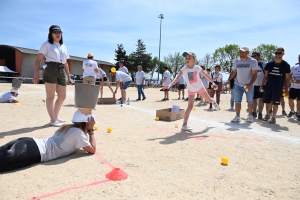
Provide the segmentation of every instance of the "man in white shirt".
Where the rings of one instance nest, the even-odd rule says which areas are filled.
[[[122,98],[121,96],[121,101],[120,103],[122,104],[126,102],[126,90],[130,85],[132,81],[132,78],[127,74],[121,71],[115,71],[115,68],[112,68],[109,72],[111,76],[114,76],[115,74],[116,80],[116,88],[114,94],[116,94],[119,87],[121,87],[121,92]],[[121,85],[120,83],[122,83],[122,87]]]
[[[141,96],[143,97],[142,100],[145,100],[146,99],[143,89],[143,84],[145,80],[145,74],[142,70],[142,66],[140,65],[138,65],[137,68],[138,71],[137,71],[135,79],[135,83],[137,84],[138,92],[138,99],[135,100],[139,101],[141,100]]]
[[[10,92],[2,93],[0,93],[0,103],[19,103],[16,99],[17,95],[18,97],[19,91],[13,88]]]
[[[82,69],[84,70],[83,73],[83,83],[88,84],[95,85],[96,77],[96,73],[98,73],[98,69],[97,62],[92,59],[94,58],[93,54],[89,53],[87,57],[88,59],[83,62],[83,65]]]
[[[297,120],[300,121],[300,54],[298,57],[298,64],[297,64],[291,68],[292,81],[291,86],[289,92],[289,106],[291,110],[289,114],[288,113],[288,117],[292,117],[293,115],[297,115]],[[296,108],[297,112],[294,111],[294,100],[296,99],[297,104]]]
[[[258,64],[258,67],[257,78],[254,83],[254,92],[253,101],[254,99],[253,106],[253,110],[252,114],[255,119],[257,116],[256,109],[257,111],[257,103],[259,112],[258,115],[258,119],[261,119],[262,121],[262,113],[264,105],[263,100],[264,91],[259,91],[259,89],[262,83],[263,77],[264,79],[264,68],[266,64],[266,63],[260,61],[260,53],[258,52],[252,52],[252,56],[251,57],[257,60]]]
[[[163,75],[162,85],[164,86],[165,85],[170,85],[171,81],[170,72],[168,71],[168,67],[164,67],[165,71]],[[163,90],[164,92],[164,99],[163,97],[162,101],[166,101],[169,100],[169,89],[165,89]]]

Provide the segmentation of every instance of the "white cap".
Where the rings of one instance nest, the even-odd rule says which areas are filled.
[[[19,90],[13,88],[9,91],[12,92],[19,94]]]
[[[241,47],[239,50],[244,52],[248,51],[246,52],[249,52],[249,48],[245,46]]]
[[[73,123],[78,122],[88,122],[88,118],[90,117],[94,117],[94,114],[93,113],[89,114],[84,114],[79,110],[78,110],[74,113],[72,121]]]

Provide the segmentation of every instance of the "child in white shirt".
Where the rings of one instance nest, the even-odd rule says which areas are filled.
[[[195,53],[189,52],[185,52],[182,54],[185,58],[186,62],[186,66],[184,66],[181,70],[179,75],[174,79],[170,85],[166,85],[165,88],[168,89],[173,85],[177,83],[181,77],[181,76],[185,76],[188,92],[188,106],[185,113],[182,128],[183,131],[191,131],[192,129],[191,127],[187,126],[188,119],[191,111],[194,106],[194,100],[195,94],[200,94],[207,102],[215,104],[214,105],[216,110],[220,110],[220,108],[218,104],[210,97],[205,88],[199,76],[199,72],[200,73],[204,76],[214,85],[213,81],[208,74],[203,71],[199,65],[195,65],[196,57]]]

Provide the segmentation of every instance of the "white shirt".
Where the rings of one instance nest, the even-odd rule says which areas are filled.
[[[7,92],[5,93],[0,93],[0,103],[10,103],[14,101],[12,100],[16,100],[16,99],[11,92]]]
[[[213,81],[220,82],[222,82],[223,77],[221,73],[219,72],[217,75],[215,71],[214,73],[213,71],[212,76]]]
[[[184,76],[181,76],[181,77],[178,82],[180,84],[185,84],[185,80]]]
[[[167,70],[166,70],[163,75],[164,79],[166,76],[166,80],[164,80],[163,84],[166,85],[170,85],[171,83],[171,78],[170,80],[171,76],[170,78],[170,72]]]
[[[123,82],[132,81],[131,77],[127,74],[121,71],[116,71],[116,80],[120,82]]]
[[[198,65],[196,65],[191,69],[186,66],[184,66],[181,70],[186,80],[187,86],[188,91],[192,92],[196,92],[200,90],[204,87],[202,82],[199,76],[199,74],[202,70],[202,68]]]
[[[254,86],[261,86],[264,75],[264,71],[263,70],[265,67],[266,63],[262,62],[262,69],[259,65],[258,68],[257,77],[254,83]]]
[[[67,49],[65,45],[64,44],[60,45],[59,43],[53,42],[53,44],[52,44],[47,41],[43,43],[38,53],[43,53],[46,59],[45,61],[48,62],[54,62],[61,63],[65,64],[70,57]]]
[[[96,77],[99,79],[101,79],[103,76],[103,74],[105,78],[106,74],[107,73],[103,72],[105,71],[100,68],[98,68],[98,73],[96,73]]]
[[[121,71],[125,73],[128,73],[128,71],[127,67],[123,66],[124,67],[121,67],[117,70],[120,71]]]
[[[83,73],[83,78],[88,76],[92,76],[96,78],[96,72],[93,70],[98,69],[97,62],[93,60],[89,59],[88,59],[84,61],[83,64],[83,65],[82,69],[84,70]]]
[[[300,89],[300,85],[299,83],[295,83],[294,84],[293,79],[298,80],[300,80],[300,65],[298,65],[300,64],[296,65],[291,68],[292,80],[291,88]]]
[[[136,74],[136,81],[137,85],[143,85],[143,81],[145,77],[145,73],[142,71],[138,71]]]
[[[83,147],[89,146],[91,145],[87,137],[81,130],[82,129],[77,128],[73,127],[75,128],[70,128],[65,134],[61,133],[62,134],[55,134],[52,136],[48,138],[41,139],[33,138],[37,145],[39,149],[41,156],[41,162],[43,162],[51,160],[68,155]]]

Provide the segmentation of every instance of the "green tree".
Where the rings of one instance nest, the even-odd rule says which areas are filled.
[[[165,64],[169,67],[169,70],[173,77],[177,77],[176,76],[179,72],[181,68],[185,65],[185,61],[184,57],[179,53],[181,52],[175,52],[174,55],[170,54],[167,55],[169,56],[165,56],[164,59]]]
[[[124,49],[123,44],[117,44],[117,49],[115,51],[115,59],[113,60],[118,61],[115,64],[115,65],[118,70],[119,66],[118,63],[121,59],[122,60],[124,61],[124,65],[126,65],[126,63],[128,56],[126,55],[126,51]]]
[[[230,44],[223,47],[221,47],[215,50],[214,54],[213,52],[213,58],[212,56],[213,63],[217,63],[221,65],[222,71],[231,73],[232,69],[234,60],[235,60],[238,58],[239,54],[239,46],[235,44]]]
[[[205,66],[205,69],[211,69],[215,64],[213,58],[211,54],[207,53],[203,58],[199,60],[199,65],[201,66]]]
[[[153,65],[151,65],[151,60],[152,58],[151,53],[146,53],[146,46],[141,39],[138,39],[136,47],[137,45],[136,51],[131,53],[131,64],[133,65],[128,65],[128,69],[131,73],[135,73],[136,69],[136,68],[138,65],[142,65],[143,69],[144,72],[147,73],[151,71],[153,67]]]
[[[264,62],[270,62],[268,61],[274,60],[274,53],[278,47],[272,44],[260,44],[260,45],[253,49],[252,50],[251,52],[258,52],[262,55],[260,55],[260,60]]]

